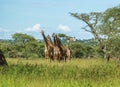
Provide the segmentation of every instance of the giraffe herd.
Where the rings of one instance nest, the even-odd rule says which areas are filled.
[[[46,36],[43,30],[41,30],[41,33],[45,42],[45,58],[48,59],[49,57],[50,61],[53,60],[53,61],[56,60],[61,61],[59,60],[64,60],[66,63],[67,58],[69,61],[71,59],[71,55],[72,53],[70,48],[68,44],[67,48],[62,44],[60,39],[57,35],[57,34],[54,33],[52,34],[53,42],[50,36],[48,36],[50,35]]]
[[[53,41],[49,35],[47,36],[45,36],[44,32],[42,29],[41,33],[44,39],[45,43],[45,57],[46,59],[50,59],[50,61],[59,60],[57,61],[64,60],[66,62],[67,59],[70,60],[72,56],[70,55],[72,54],[71,50],[69,46],[69,43],[67,47],[64,46],[61,42],[60,38],[54,33],[52,35]],[[0,65],[8,65],[6,60],[1,50],[0,51]]]

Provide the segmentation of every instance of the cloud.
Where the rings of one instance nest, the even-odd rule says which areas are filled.
[[[41,25],[39,24],[35,24],[34,26],[26,28],[25,31],[30,32],[39,32],[41,29]]]
[[[72,31],[71,30],[68,26],[60,24],[58,27],[58,29],[66,32],[68,31]]]
[[[0,28],[0,32],[9,32],[9,30],[8,29]]]

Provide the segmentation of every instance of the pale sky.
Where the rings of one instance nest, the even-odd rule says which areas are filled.
[[[120,4],[120,0],[0,0],[0,39],[10,39],[12,34],[17,33],[15,32],[25,33],[33,36],[37,39],[41,39],[42,37],[39,32],[42,28],[44,30],[46,35],[49,34],[51,35],[53,32],[56,33],[63,33],[70,36],[74,36],[78,39],[88,39],[92,38],[92,35],[88,33],[81,29],[85,24],[81,21],[71,16],[70,16],[69,12],[81,13],[98,12],[102,12],[109,8],[116,6]]]

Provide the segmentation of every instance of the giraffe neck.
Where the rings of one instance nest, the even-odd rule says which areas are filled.
[[[53,37],[55,47],[57,44],[56,39],[57,38]]]
[[[58,46],[63,50],[65,50],[65,48],[62,43],[58,37],[56,37],[56,41]]]
[[[47,38],[49,41],[47,42],[50,42],[53,46],[53,43],[51,38],[48,34]]]
[[[46,44],[47,47],[49,45],[48,42],[48,41],[44,33],[42,33],[42,35]]]
[[[46,44],[47,48],[49,45],[49,47],[53,47],[53,43],[49,40],[48,39],[43,32],[42,35]]]

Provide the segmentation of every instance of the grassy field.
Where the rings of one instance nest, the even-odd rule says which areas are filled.
[[[0,67],[0,87],[120,87],[120,65],[113,60],[112,59],[109,63],[104,59],[74,59],[65,63],[64,61],[59,62],[55,61],[54,62],[50,62],[47,60],[42,59],[28,60],[17,58],[18,59],[7,58],[7,61],[9,65],[9,67]]]

